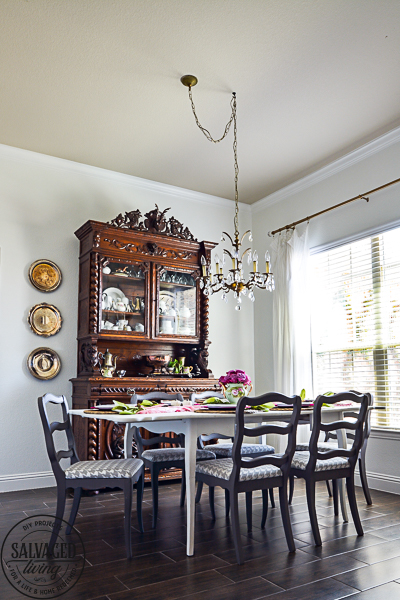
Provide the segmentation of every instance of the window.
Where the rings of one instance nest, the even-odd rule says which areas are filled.
[[[313,278],[312,335],[314,392],[319,395],[330,391],[337,392],[352,389],[373,394],[375,406],[382,409],[372,412],[372,426],[400,429],[400,227],[390,231],[315,254],[311,258]]]

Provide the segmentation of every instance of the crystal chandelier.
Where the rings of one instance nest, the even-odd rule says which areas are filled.
[[[243,240],[248,236],[248,241],[253,242],[252,234],[249,229],[240,238],[238,219],[239,214],[238,195],[238,176],[239,170],[237,156],[237,116],[236,93],[232,92],[231,107],[231,116],[225,128],[223,135],[218,139],[213,139],[209,131],[200,124],[196,112],[191,89],[198,81],[194,75],[186,75],[181,78],[182,84],[188,87],[190,101],[196,124],[208,140],[214,143],[219,143],[226,137],[233,122],[234,141],[233,139],[235,204],[234,227],[234,237],[223,231],[221,238],[223,243],[228,237],[232,245],[231,249],[223,249],[222,259],[216,254],[214,258],[215,266],[215,272],[213,272],[212,264],[208,264],[205,256],[201,256],[202,274],[200,280],[200,287],[206,296],[222,291],[221,299],[228,302],[227,294],[232,291],[237,303],[234,309],[241,310],[242,296],[247,296],[253,303],[255,299],[253,289],[257,288],[264,289],[271,292],[275,289],[274,278],[271,271],[270,256],[268,251],[265,252],[265,272],[260,272],[257,251],[252,252],[250,247],[242,251]],[[228,274],[224,274],[225,256],[229,256],[232,268],[228,269]],[[246,278],[243,267],[246,257],[248,265],[251,270]]]

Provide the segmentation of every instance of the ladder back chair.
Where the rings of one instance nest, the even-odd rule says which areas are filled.
[[[368,505],[372,505],[372,501],[368,484],[366,469],[366,454],[368,442],[371,431],[371,410],[373,406],[373,397],[371,393],[366,393],[369,399],[369,408],[365,424],[364,431],[363,441],[358,458],[358,466],[361,483],[365,499]],[[337,440],[337,432],[326,432],[324,442],[318,442],[318,450],[321,452],[332,450],[338,447]],[[333,484],[333,494],[335,510],[335,515],[338,515],[338,493],[336,483],[334,479]],[[358,415],[350,410],[343,413],[345,419],[351,419],[355,422]],[[296,444],[296,451],[308,451],[309,443]],[[293,477],[290,480],[290,487],[289,504],[291,502],[293,491]],[[328,479],[326,483],[329,496],[331,497],[332,493],[330,487]],[[354,440],[354,433],[350,432],[347,435],[347,439]],[[350,390],[355,393],[360,393],[353,390]]]
[[[77,454],[69,414],[68,405],[65,396],[58,396],[48,393],[38,399],[38,406],[45,437],[46,447],[57,485],[57,502],[55,522],[48,549],[50,555],[56,542],[64,514],[67,489],[72,488],[74,492],[74,498],[66,534],[71,533],[79,507],[82,492],[82,488],[95,490],[107,487],[123,489],[125,498],[124,528],[126,549],[128,558],[132,558],[131,531],[132,494],[134,484],[137,483],[137,514],[140,532],[143,532],[142,505],[144,482],[144,468],[142,460],[135,458],[110,460],[80,461]],[[49,404],[60,405],[62,410],[62,421],[50,422],[47,409]],[[53,434],[57,431],[64,432],[67,443],[67,450],[57,450],[54,443]],[[70,466],[64,469],[60,464],[61,459],[70,459]]]
[[[363,531],[358,511],[355,493],[354,472],[358,457],[364,437],[364,430],[367,417],[370,398],[368,394],[358,394],[354,392],[344,392],[329,396],[318,396],[315,402],[313,412],[313,425],[308,451],[296,451],[293,457],[290,476],[305,479],[308,509],[316,547],[322,545],[316,512],[315,497],[315,485],[317,481],[333,481],[336,489],[337,479],[346,479],[346,486],[349,503],[355,527],[358,535],[362,537]],[[321,420],[322,403],[331,405],[343,401],[353,401],[361,406],[354,422],[345,419],[325,424]],[[337,431],[342,429],[352,432],[354,439],[351,447],[347,449],[336,447],[329,450],[319,451],[318,446],[318,440],[321,432],[326,433]]]
[[[278,486],[282,519],[289,551],[294,553],[295,549],[288,506],[287,485],[292,457],[295,451],[297,424],[299,419],[301,407],[301,400],[299,396],[288,397],[278,393],[271,392],[255,398],[245,397],[239,400],[236,409],[236,423],[232,454],[232,458],[225,458],[200,462],[196,466],[196,478],[212,488],[219,486],[229,491],[232,513],[231,518],[236,556],[238,564],[244,563],[239,521],[238,494],[242,492],[246,492],[246,510],[248,521],[251,516],[251,493],[256,490],[262,490],[263,500],[267,497],[268,490]],[[284,425],[265,424],[248,428],[244,421],[246,405],[256,406],[267,402],[281,402],[293,408],[289,422]],[[280,435],[287,435],[288,439],[285,453],[278,455],[265,454],[254,458],[241,456],[243,436],[252,437],[259,437],[263,435],[272,433]],[[266,515],[263,508],[263,519],[265,524]],[[250,503],[248,500],[250,494]]]
[[[211,434],[199,436],[198,443],[199,448],[210,450],[215,454],[217,458],[232,458],[233,438],[219,433],[211,433]],[[256,444],[243,443],[241,449],[242,456],[254,457],[266,454],[275,454],[275,447],[265,444]],[[190,399],[193,405],[198,400],[202,400],[214,397],[221,399],[225,396],[221,393],[215,393],[210,391],[199,393],[192,393]],[[226,517],[228,517],[230,511],[229,494],[228,490],[225,490],[225,499]],[[199,480],[196,495],[196,503],[200,502],[203,487],[203,483]],[[215,517],[215,511],[212,493],[210,494],[210,507],[214,519]],[[269,491],[271,506],[275,509],[273,490],[272,487]],[[204,442],[217,441],[220,439],[231,441],[221,444],[217,443],[204,445]]]
[[[160,471],[170,468],[177,468],[182,470],[182,474],[180,506],[184,506],[186,489],[184,436],[180,435],[172,438],[164,434],[154,437],[146,439],[141,435],[139,427],[134,427],[133,435],[137,448],[138,456],[144,463],[145,467],[150,469],[153,507],[152,527],[155,528],[157,523],[158,509],[158,479]],[[157,392],[152,392],[148,394],[132,396],[132,402],[137,404],[137,400],[152,399],[152,400],[159,399],[177,400],[184,401],[180,393],[172,394]],[[215,459],[215,454],[207,449],[197,449],[196,460],[210,460]],[[169,447],[157,448],[151,447],[160,444],[168,444]]]

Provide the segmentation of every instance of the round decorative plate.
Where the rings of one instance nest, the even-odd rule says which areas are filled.
[[[48,380],[54,378],[59,372],[61,368],[61,361],[59,355],[52,349],[45,347],[40,347],[32,351],[29,355],[27,361],[28,368],[31,374],[35,377],[42,380]]]
[[[40,290],[40,291],[49,292],[53,291],[58,288],[61,282],[62,278],[61,272],[58,266],[52,261],[45,259],[41,259],[31,264],[29,271],[29,279],[33,286]]]
[[[62,324],[62,320],[60,312],[55,306],[44,303],[42,303],[32,307],[29,312],[28,318],[28,322],[33,332],[38,335],[48,337],[57,333],[60,329]]]

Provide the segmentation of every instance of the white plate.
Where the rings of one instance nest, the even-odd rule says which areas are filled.
[[[123,292],[119,288],[111,287],[104,290],[103,289],[103,294],[106,294],[106,298],[105,302],[106,306],[105,309],[109,309],[112,305],[112,300],[118,301],[119,300],[128,303],[128,300]]]

